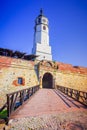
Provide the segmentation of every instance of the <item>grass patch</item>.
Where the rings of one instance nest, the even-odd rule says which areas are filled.
[[[0,112],[0,118],[6,118],[7,116],[7,110],[2,110],[4,111]]]

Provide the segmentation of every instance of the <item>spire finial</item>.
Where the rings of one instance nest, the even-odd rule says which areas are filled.
[[[40,11],[40,15],[43,15],[43,11],[41,7]]]

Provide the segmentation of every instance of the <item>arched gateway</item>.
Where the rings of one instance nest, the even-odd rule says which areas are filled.
[[[45,88],[53,88],[53,78],[52,74],[48,73],[46,73],[43,75],[42,82],[42,87]]]
[[[57,66],[56,62],[49,61],[43,60],[38,63],[39,74],[39,78],[40,88],[55,88],[56,86],[56,81],[55,83],[56,77],[55,71],[59,70],[58,69],[58,64]]]

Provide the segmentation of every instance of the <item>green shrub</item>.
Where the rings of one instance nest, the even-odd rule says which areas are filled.
[[[7,116],[7,110],[2,110],[4,111],[0,112],[0,118],[6,118]]]

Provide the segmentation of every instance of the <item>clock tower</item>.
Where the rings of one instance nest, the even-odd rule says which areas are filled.
[[[43,14],[43,12],[41,8],[39,16],[35,19],[34,35],[34,42],[33,46],[32,53],[38,56],[37,59],[38,60],[50,60],[51,61],[52,60],[51,47],[49,44],[49,30],[48,23],[49,25],[48,20]]]

